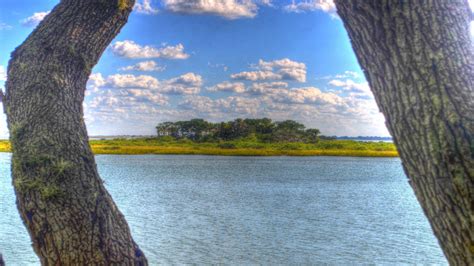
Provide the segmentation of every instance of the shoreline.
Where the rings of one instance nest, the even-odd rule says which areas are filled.
[[[204,155],[227,156],[337,156],[360,157],[399,157],[394,145],[395,144],[378,142],[369,143],[344,140],[328,140],[321,141],[315,144],[299,143],[259,143],[244,141],[237,141],[218,143],[213,142],[201,143],[196,143],[188,141],[182,141],[164,142],[157,139],[147,138],[149,139],[132,139],[96,140],[90,141],[93,153],[96,155]],[[8,141],[0,141],[0,152],[10,152],[10,145]]]

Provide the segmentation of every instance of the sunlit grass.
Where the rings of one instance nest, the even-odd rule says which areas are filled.
[[[346,140],[322,140],[317,143],[312,144],[308,143],[265,143],[252,140],[245,140],[222,142],[214,142],[196,143],[189,140],[161,140],[153,138],[137,139],[91,140],[91,146],[95,154],[128,154],[132,155],[147,154],[197,154],[208,155],[239,156],[345,156],[368,157],[397,157],[398,154],[393,143],[377,142],[361,142]],[[10,152],[10,145],[8,141],[0,141],[0,152]]]
[[[10,148],[10,143],[8,141],[4,140],[0,140],[0,152],[10,152],[11,146]]]

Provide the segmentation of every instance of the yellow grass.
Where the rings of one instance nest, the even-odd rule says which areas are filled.
[[[132,154],[136,155],[143,154],[192,154],[211,155],[234,156],[343,156],[366,157],[397,157],[399,154],[395,151],[382,151],[360,150],[290,150],[262,149],[239,148],[233,149],[212,148],[204,147],[200,148],[190,147],[174,147],[138,146],[127,146],[110,149],[106,146],[98,145],[92,145],[92,148],[95,154]]]
[[[331,148],[327,149],[313,149],[309,148],[301,149],[284,149],[269,145],[262,148],[243,148],[239,147],[230,149],[221,148],[213,144],[205,143],[201,144],[197,143],[192,145],[184,145],[177,143],[159,143],[154,141],[135,143],[138,141],[130,140],[123,140],[117,141],[112,140],[108,141],[91,141],[91,145],[92,149],[95,154],[126,154],[130,155],[153,154],[159,154],[206,155],[239,156],[343,156],[366,157],[397,157],[398,154],[395,148],[376,149],[349,149],[344,146],[353,147],[350,145],[345,145],[340,148],[335,149]],[[10,145],[8,141],[0,141],[0,152],[10,152]]]
[[[0,152],[10,152],[11,146],[10,148],[10,143],[7,141],[0,140]]]

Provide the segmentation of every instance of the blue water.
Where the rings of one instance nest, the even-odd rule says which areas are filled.
[[[144,251],[151,265],[196,263],[201,264],[329,264],[333,265],[364,264],[447,264],[436,240],[407,182],[398,158],[304,157],[222,157],[200,156],[149,156],[97,156],[98,167],[107,187],[129,222],[134,238]],[[10,154],[0,154],[0,248],[8,265],[37,265],[38,261],[33,252],[26,232],[17,212],[9,171]]]

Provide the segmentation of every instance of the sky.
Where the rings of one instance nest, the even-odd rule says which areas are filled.
[[[305,124],[308,128],[319,128],[324,135],[355,136],[389,136],[383,116],[379,111],[369,87],[358,64],[342,22],[338,17],[332,0],[219,0],[138,0],[127,24],[104,53],[100,61],[93,70],[87,85],[84,107],[86,124],[90,135],[151,135],[155,133],[155,126],[160,122],[201,118],[215,122],[231,120],[238,118],[256,118],[267,117],[277,120],[292,119]],[[10,54],[59,1],[55,0],[3,0],[0,12],[0,89],[6,79],[6,69]],[[0,138],[8,136],[5,116],[0,114]]]

